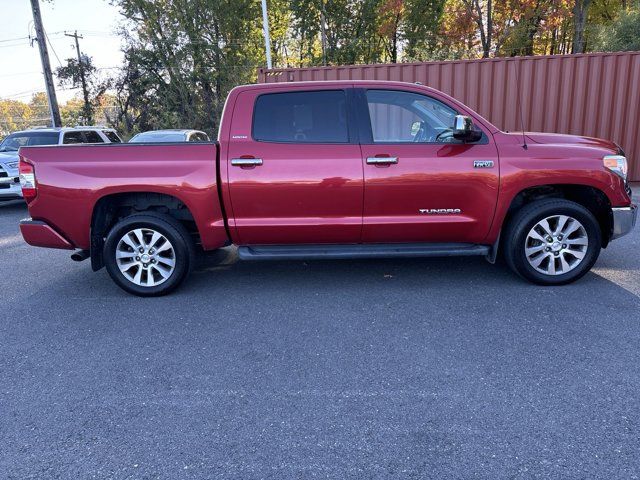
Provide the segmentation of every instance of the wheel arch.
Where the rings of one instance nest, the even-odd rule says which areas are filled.
[[[164,193],[144,191],[131,191],[106,194],[98,198],[94,205],[91,218],[90,239],[90,247],[92,270],[97,271],[105,265],[102,256],[104,240],[110,228],[123,218],[132,214],[153,211],[169,215],[184,225],[196,244],[199,244],[200,234],[196,221],[188,205],[179,198],[173,195]]]
[[[545,184],[527,187],[521,190],[513,197],[502,223],[503,229],[508,226],[514,215],[518,210],[534,201],[549,198],[562,198],[580,204],[591,212],[597,220],[601,230],[602,238],[602,247],[606,247],[610,240],[613,229],[613,221],[610,201],[605,192],[596,187],[580,184]]]

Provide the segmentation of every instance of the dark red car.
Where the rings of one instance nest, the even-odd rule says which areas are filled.
[[[626,182],[627,162],[620,147],[609,141],[576,136],[533,133],[505,133],[451,97],[425,86],[392,82],[354,81],[256,85],[236,87],[227,98],[217,143],[34,147],[21,149],[20,176],[32,219],[21,222],[22,235],[30,245],[78,250],[72,256],[78,260],[90,257],[94,271],[105,266],[117,285],[137,295],[157,295],[169,292],[184,280],[194,262],[196,249],[213,250],[234,243],[242,260],[482,255],[492,262],[501,251],[512,268],[524,278],[540,284],[564,284],[578,279],[592,267],[602,247],[631,230],[638,214]]]

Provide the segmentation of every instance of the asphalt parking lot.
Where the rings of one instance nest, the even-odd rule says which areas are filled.
[[[0,204],[1,315],[0,320],[0,479],[48,478],[296,478],[510,478],[640,478],[640,228],[604,250],[594,270],[578,283],[566,287],[542,288],[522,282],[501,265],[491,266],[481,259],[236,263],[232,249],[210,257],[183,288],[167,298],[143,299],[127,295],[113,284],[104,270],[93,274],[88,263],[71,263],[68,252],[31,248],[22,242],[16,222],[27,215],[22,203]]]

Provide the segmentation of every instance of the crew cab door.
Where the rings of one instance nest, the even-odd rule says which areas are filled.
[[[308,89],[283,85],[287,89],[274,87],[248,89],[240,92],[235,102],[226,156],[230,207],[229,217],[233,240],[241,245],[278,244],[357,243],[360,239],[362,220],[363,192],[363,169],[360,148],[351,130],[352,117],[349,113],[349,102],[353,89],[332,87]]]
[[[455,115],[461,113],[443,99],[428,95],[418,90],[381,89],[376,87],[369,89],[357,89],[360,122],[364,175],[364,205],[362,242],[366,243],[389,242],[455,242],[482,243],[490,228],[497,200],[499,177],[497,150],[490,132],[484,132],[482,140],[465,144],[453,138],[451,129]]]

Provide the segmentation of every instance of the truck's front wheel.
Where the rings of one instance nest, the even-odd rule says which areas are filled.
[[[141,296],[157,296],[167,294],[181,284],[187,276],[193,263],[194,253],[193,243],[184,226],[171,217],[154,212],[130,215],[118,222],[110,231],[105,241],[103,254],[107,271],[116,284],[129,293]]]
[[[536,201],[524,207],[515,214],[505,231],[505,247],[504,252],[507,263],[516,273],[533,282],[544,285],[557,285],[570,283],[580,278],[589,271],[599,256],[602,241],[600,227],[594,215],[588,210],[577,203],[562,199],[549,199]]]

